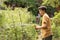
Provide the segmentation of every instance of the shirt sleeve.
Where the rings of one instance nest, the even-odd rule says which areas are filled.
[[[42,21],[42,25],[43,27],[47,27],[48,22],[48,18],[45,16],[44,16]]]

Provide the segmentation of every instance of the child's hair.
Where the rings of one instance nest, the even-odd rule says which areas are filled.
[[[47,8],[46,6],[42,6],[38,7],[39,11],[41,8],[41,10],[45,10],[45,13]]]

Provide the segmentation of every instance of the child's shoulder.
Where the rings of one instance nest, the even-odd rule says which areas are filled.
[[[48,14],[45,13],[43,17],[45,18],[49,18]]]

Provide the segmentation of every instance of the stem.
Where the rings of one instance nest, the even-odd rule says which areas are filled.
[[[18,40],[17,37],[17,32],[16,34],[17,30],[15,26],[15,22],[13,18],[13,14],[12,16],[13,23],[13,27],[15,27],[14,31],[15,29],[15,34],[16,40]]]

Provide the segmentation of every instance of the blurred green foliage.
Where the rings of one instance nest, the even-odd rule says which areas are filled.
[[[60,0],[43,0],[42,6],[43,5],[47,5],[48,6],[49,5],[53,7],[56,7],[60,5]]]
[[[52,20],[52,27],[54,38],[60,38],[60,30],[59,32],[60,28],[60,11],[59,13],[55,12],[55,15]]]
[[[41,3],[38,3],[37,0],[5,0],[7,1],[6,5],[8,5],[9,7],[9,5],[13,7],[14,4],[16,8],[17,7],[21,7],[23,8],[27,7],[28,9],[27,10],[32,12],[32,14],[36,16],[38,11],[38,5],[39,7]]]
[[[27,11],[27,8],[23,9],[24,8],[16,8],[16,10],[12,11],[14,10],[1,10],[0,13],[0,22],[1,20],[0,25],[0,40],[36,40],[37,35],[36,31],[34,27],[34,23],[33,25],[32,22],[34,18],[32,17],[34,17],[31,13]],[[24,12],[23,13],[23,11],[24,11]],[[32,19],[32,20],[31,21],[31,19]],[[26,24],[26,25],[25,26],[25,24]]]
[[[36,40],[36,37],[37,37],[37,33],[36,33],[36,30],[34,29],[34,25],[27,25],[27,26],[26,25],[21,26],[20,24],[24,23],[24,24],[27,23],[28,24],[29,23],[29,24],[32,23],[33,24],[33,22],[35,22],[35,16],[37,15],[38,12],[38,8],[39,6],[44,5],[47,6],[47,13],[49,14],[49,16],[51,16],[51,17],[54,16],[54,17],[52,18],[52,30],[53,30],[54,38],[57,38],[60,37],[60,31],[59,30],[60,30],[60,12],[59,13],[56,13],[56,15],[54,16],[54,12],[56,11],[56,7],[60,5],[60,0],[43,0],[43,2],[40,3],[36,2],[36,0],[7,0],[10,3],[14,4],[15,3],[19,5],[22,6],[22,5],[25,6],[25,8],[16,8],[16,10],[10,10],[10,9],[9,10],[0,10],[0,40],[22,40],[24,38],[25,40]],[[29,13],[28,11],[30,11]],[[34,14],[32,15],[32,14]],[[34,15],[36,15],[34,16]],[[23,30],[22,30],[23,29]]]

